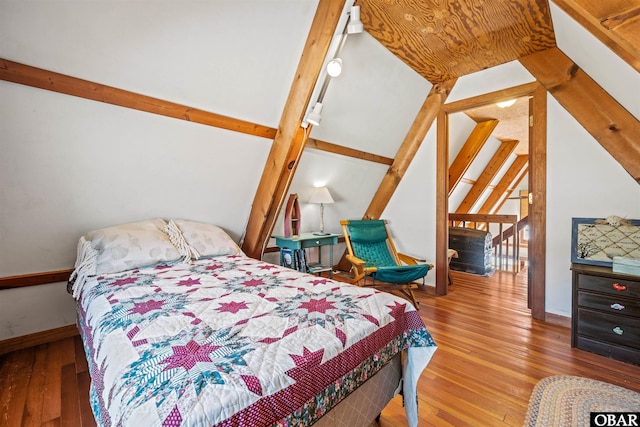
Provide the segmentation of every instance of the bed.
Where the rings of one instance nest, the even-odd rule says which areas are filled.
[[[78,326],[83,341],[91,375],[90,401],[98,426],[236,426],[359,425],[368,425],[395,393],[403,392],[408,423],[417,427],[417,381],[437,347],[415,308],[407,300],[385,293],[299,272],[245,256],[232,239],[218,226],[185,220],[166,221],[159,218],[94,230],[79,238],[77,262],[68,286],[77,303]]]

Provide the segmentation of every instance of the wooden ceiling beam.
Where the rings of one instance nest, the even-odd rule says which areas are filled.
[[[178,119],[261,137],[271,140],[275,138],[277,129],[222,115],[205,111],[133,92],[116,88],[0,58],[0,80],[6,81],[109,104]],[[388,165],[392,164],[394,159],[314,139],[309,139],[305,147]]]
[[[628,23],[632,22],[636,17],[640,16],[640,6],[635,6],[623,12],[610,15],[605,17],[600,20],[600,24],[608,30],[614,30],[619,27]]]
[[[433,85],[395,157],[393,163],[389,168],[364,215],[364,219],[379,219],[421,145],[428,131],[453,87],[457,79],[453,79],[439,84]]]
[[[513,162],[478,211],[479,214],[492,214],[498,211],[503,201],[506,200],[515,188],[514,182],[522,179],[526,173],[528,165],[528,155],[519,155]]]
[[[448,195],[450,196],[484,145],[498,124],[498,120],[493,119],[477,123],[470,135],[452,163],[449,168],[449,188]]]
[[[508,158],[513,152],[518,145],[518,141],[507,141],[501,143],[494,155],[485,168],[456,210],[456,213],[469,213],[474,205],[486,190],[499,171],[505,163]]]
[[[640,122],[559,49],[554,48],[541,53],[534,54],[519,60],[525,67],[566,110],[609,152],[636,181],[640,184]]]
[[[306,148],[314,149],[350,157],[387,165],[392,165],[394,159],[374,154],[327,142],[311,138],[309,138],[306,144]]]
[[[529,97],[539,84],[536,82],[531,82],[520,85],[483,94],[476,96],[455,101],[448,103],[443,107],[443,111],[450,115],[458,112],[465,112],[466,110],[497,103],[495,102],[505,101],[522,97]]]
[[[272,140],[276,134],[276,129],[194,108],[148,96],[66,75],[0,58],[0,80],[6,81],[100,102],[145,112],[229,130],[257,136]]]
[[[346,0],[320,0],[306,41],[274,140],[253,201],[242,244],[242,250],[251,257],[260,259],[274,226],[276,217],[282,206],[292,178],[307,140],[302,131],[301,124],[331,42]]]
[[[275,138],[277,129],[222,115],[205,111],[133,92],[116,88],[0,58],[0,80],[6,81],[109,104],[178,119],[261,137],[271,140]],[[306,147],[388,165],[392,165],[393,159],[319,140],[308,139]]]
[[[508,194],[510,194],[517,189],[521,182],[529,171],[528,164],[523,170],[521,174],[517,176],[515,180],[511,183]],[[493,212],[499,212],[508,199],[508,197],[505,197],[494,207]]]
[[[621,12],[606,14],[598,14],[596,10],[604,10],[617,4],[613,2],[586,0],[551,0],[560,8],[579,23],[588,31],[597,38],[637,71],[640,72],[640,51],[638,47],[640,40],[637,35],[640,31],[640,20],[634,19],[640,12],[640,7],[637,0],[632,0],[629,4],[636,3],[636,6]],[[624,24],[630,24],[628,29],[624,32],[620,27]]]

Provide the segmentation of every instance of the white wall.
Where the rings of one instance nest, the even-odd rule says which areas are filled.
[[[250,209],[250,195],[254,192],[271,142],[263,139],[183,121],[167,119],[159,116],[8,83],[0,82],[4,102],[0,105],[2,141],[1,191],[0,250],[2,254],[0,273],[6,276],[70,268],[75,260],[75,246],[80,235],[94,228],[152,217],[172,218],[187,217],[195,220],[214,221],[227,230],[237,240],[240,236]],[[249,170],[241,175],[233,170],[233,165],[242,165]]]
[[[630,175],[578,124],[569,115],[552,97],[548,103],[549,129],[547,189],[547,202],[546,311],[566,316],[571,316],[571,275],[569,270],[571,249],[571,217],[604,218],[611,215],[635,219],[640,218],[640,187]]]
[[[78,237],[90,229],[147,217],[182,217],[217,223],[240,239],[271,143],[266,140],[0,81],[0,277],[72,267]],[[152,8],[141,2],[4,0],[0,1],[0,57],[264,125],[277,127],[317,4],[317,0],[157,1]],[[549,99],[547,312],[570,314],[569,236],[570,217],[616,215],[640,218],[640,196],[637,185],[563,109]],[[311,137],[393,158],[432,86],[365,34],[349,36],[343,50],[344,72],[328,86],[321,126],[312,129]],[[289,191],[301,194],[304,231],[317,229],[319,206],[304,204],[314,184],[325,181],[337,202],[325,208],[325,229],[339,233],[339,218],[361,218],[388,167],[310,149],[305,151]],[[389,219],[399,250],[434,261],[435,257],[435,129],[433,125],[383,216]],[[639,76],[571,21],[567,16],[552,6],[559,46],[635,115],[640,116]],[[0,340],[74,323],[73,302],[60,284],[0,291]],[[534,80],[517,61],[459,79],[448,101],[454,101]],[[580,162],[567,160],[568,156],[580,156]]]
[[[216,223],[240,240],[272,141],[260,138],[0,81],[0,254],[0,277],[72,268],[78,238],[91,229],[151,217],[174,218],[180,217]],[[268,126],[277,127],[318,1],[279,0],[271,3],[258,0],[171,1],[154,3],[152,8],[145,2],[6,0],[0,1],[0,54],[2,58]],[[61,283],[0,291],[0,340],[74,323],[73,301]]]
[[[408,170],[399,185],[383,215],[390,223],[398,251],[419,257],[435,263],[435,252],[436,194],[435,190],[436,180],[436,123],[434,122]],[[517,62],[512,62],[485,71],[460,78],[457,82],[447,100],[449,102],[467,98],[532,81],[530,74]],[[449,160],[452,160],[466,137],[476,124],[462,116],[455,116],[454,120],[458,126],[452,127],[451,134],[458,143],[453,145]],[[436,275],[435,270],[427,275],[427,283],[434,285]],[[464,197],[460,196],[451,202],[458,205]]]
[[[3,58],[179,103],[269,126],[277,127],[317,5],[317,0],[279,0],[266,2],[261,0],[166,1],[149,3],[136,1],[80,0],[49,1],[45,0],[2,0],[0,18],[0,53]]]
[[[349,35],[340,56],[343,61],[343,73],[330,81],[323,103],[322,122],[311,129],[310,137],[382,156],[393,158],[403,141],[432,85],[395,57],[367,33]],[[389,167],[381,164],[306,148],[290,187],[290,193],[299,193],[303,232],[317,231],[319,227],[320,206],[307,203],[314,186],[327,185],[336,203],[325,206],[324,215],[325,231],[342,234],[340,219],[361,219]],[[283,234],[282,211],[274,230],[274,234]],[[334,262],[344,253],[344,245],[340,244],[334,251]],[[328,248],[323,248],[323,260],[328,258]],[[275,257],[264,256],[265,260],[275,261]]]
[[[394,56],[367,33],[349,35],[342,51],[343,73],[338,77],[331,80],[325,98],[321,124],[312,128],[310,137],[379,155],[393,158],[402,143],[431,87],[429,83]],[[388,169],[387,165],[306,148],[291,185],[290,192],[299,194],[302,203],[303,231],[313,231],[319,228],[319,207],[305,204],[315,186],[326,185],[337,203],[325,206],[325,230],[333,232],[341,232],[339,220],[362,217]],[[280,220],[275,230],[282,230],[282,224]],[[368,78],[362,77],[364,69]]]
[[[592,35],[584,29],[568,15],[551,2],[550,7],[558,47],[566,54],[592,78],[597,82],[635,117],[640,119],[640,74]]]
[[[571,217],[604,217],[612,215],[636,219],[640,217],[640,186],[550,95],[548,101],[547,162],[547,235],[546,272],[546,312],[566,316],[571,316],[571,286],[570,261]],[[383,216],[392,219],[400,250],[435,260],[435,126],[431,128],[419,152]],[[559,9],[552,5],[552,13],[559,47],[637,118],[640,117],[640,75],[574,22]],[[459,100],[533,81],[533,77],[516,61],[459,78],[447,102]]]

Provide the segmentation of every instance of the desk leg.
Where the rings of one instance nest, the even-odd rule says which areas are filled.
[[[329,265],[330,269],[330,278],[332,278],[333,272],[333,244],[330,244],[330,261]]]

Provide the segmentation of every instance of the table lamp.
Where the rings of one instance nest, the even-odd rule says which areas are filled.
[[[327,187],[316,187],[313,192],[308,202],[315,204],[320,204],[320,232],[315,232],[312,234],[319,235],[326,235],[331,234],[324,231],[324,222],[323,218],[324,212],[324,204],[335,203]]]

